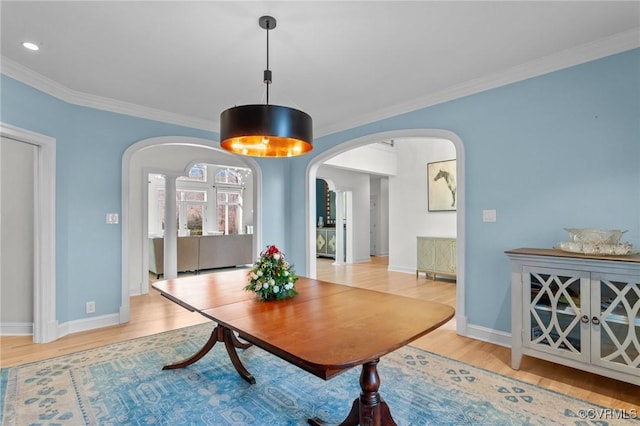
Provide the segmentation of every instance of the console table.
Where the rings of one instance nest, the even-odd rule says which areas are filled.
[[[324,227],[322,228],[316,228],[316,252],[317,256],[326,257],[330,257],[335,258],[336,254],[336,231],[335,227],[328,228]]]
[[[417,258],[416,279],[421,271],[427,275],[431,274],[435,281],[438,275],[456,278],[456,238],[441,238],[417,236]]]

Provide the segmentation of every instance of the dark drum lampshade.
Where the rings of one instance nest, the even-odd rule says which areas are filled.
[[[299,110],[283,106],[258,104],[238,106],[226,110],[220,114],[220,135],[222,148],[233,153],[250,156],[263,157],[288,157],[302,155],[312,150],[313,133],[312,128],[312,118],[307,114]]]
[[[290,157],[304,154],[312,150],[313,133],[312,128],[312,119],[308,114],[293,108],[269,104],[269,86],[272,81],[272,73],[269,67],[269,31],[276,27],[276,19],[270,16],[261,16],[258,22],[260,27],[267,30],[267,68],[264,72],[264,82],[266,86],[266,104],[237,106],[223,111],[220,116],[220,129],[221,147],[230,152],[243,155],[259,157]]]

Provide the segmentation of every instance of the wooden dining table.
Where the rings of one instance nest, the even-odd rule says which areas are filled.
[[[189,310],[201,314],[216,323],[208,340],[200,350],[187,359],[168,365],[162,369],[183,368],[201,359],[218,342],[223,343],[237,372],[249,383],[255,383],[255,379],[243,365],[236,350],[254,345],[318,377],[327,380],[356,366],[362,366],[360,377],[361,394],[353,402],[351,410],[341,425],[395,425],[388,406],[378,393],[380,382],[377,366],[383,356],[407,344],[437,328],[453,317],[455,309],[444,304],[301,277],[296,283],[297,296],[279,301],[260,301],[254,293],[243,290],[247,283],[247,270],[238,269],[229,271],[183,277],[156,282],[152,286],[167,298]],[[307,419],[310,425],[324,424],[320,418]]]

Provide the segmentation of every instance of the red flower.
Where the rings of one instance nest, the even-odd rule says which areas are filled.
[[[274,245],[270,245],[263,253],[262,255],[268,257],[268,258],[272,258],[274,254],[281,254],[281,253],[278,248]]]

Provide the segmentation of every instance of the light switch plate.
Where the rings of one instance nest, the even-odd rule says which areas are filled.
[[[109,224],[118,224],[119,220],[118,213],[108,213],[106,216],[106,223]]]
[[[496,211],[497,210],[494,209],[490,210],[483,210],[482,214],[482,218],[483,222],[496,222]]]

